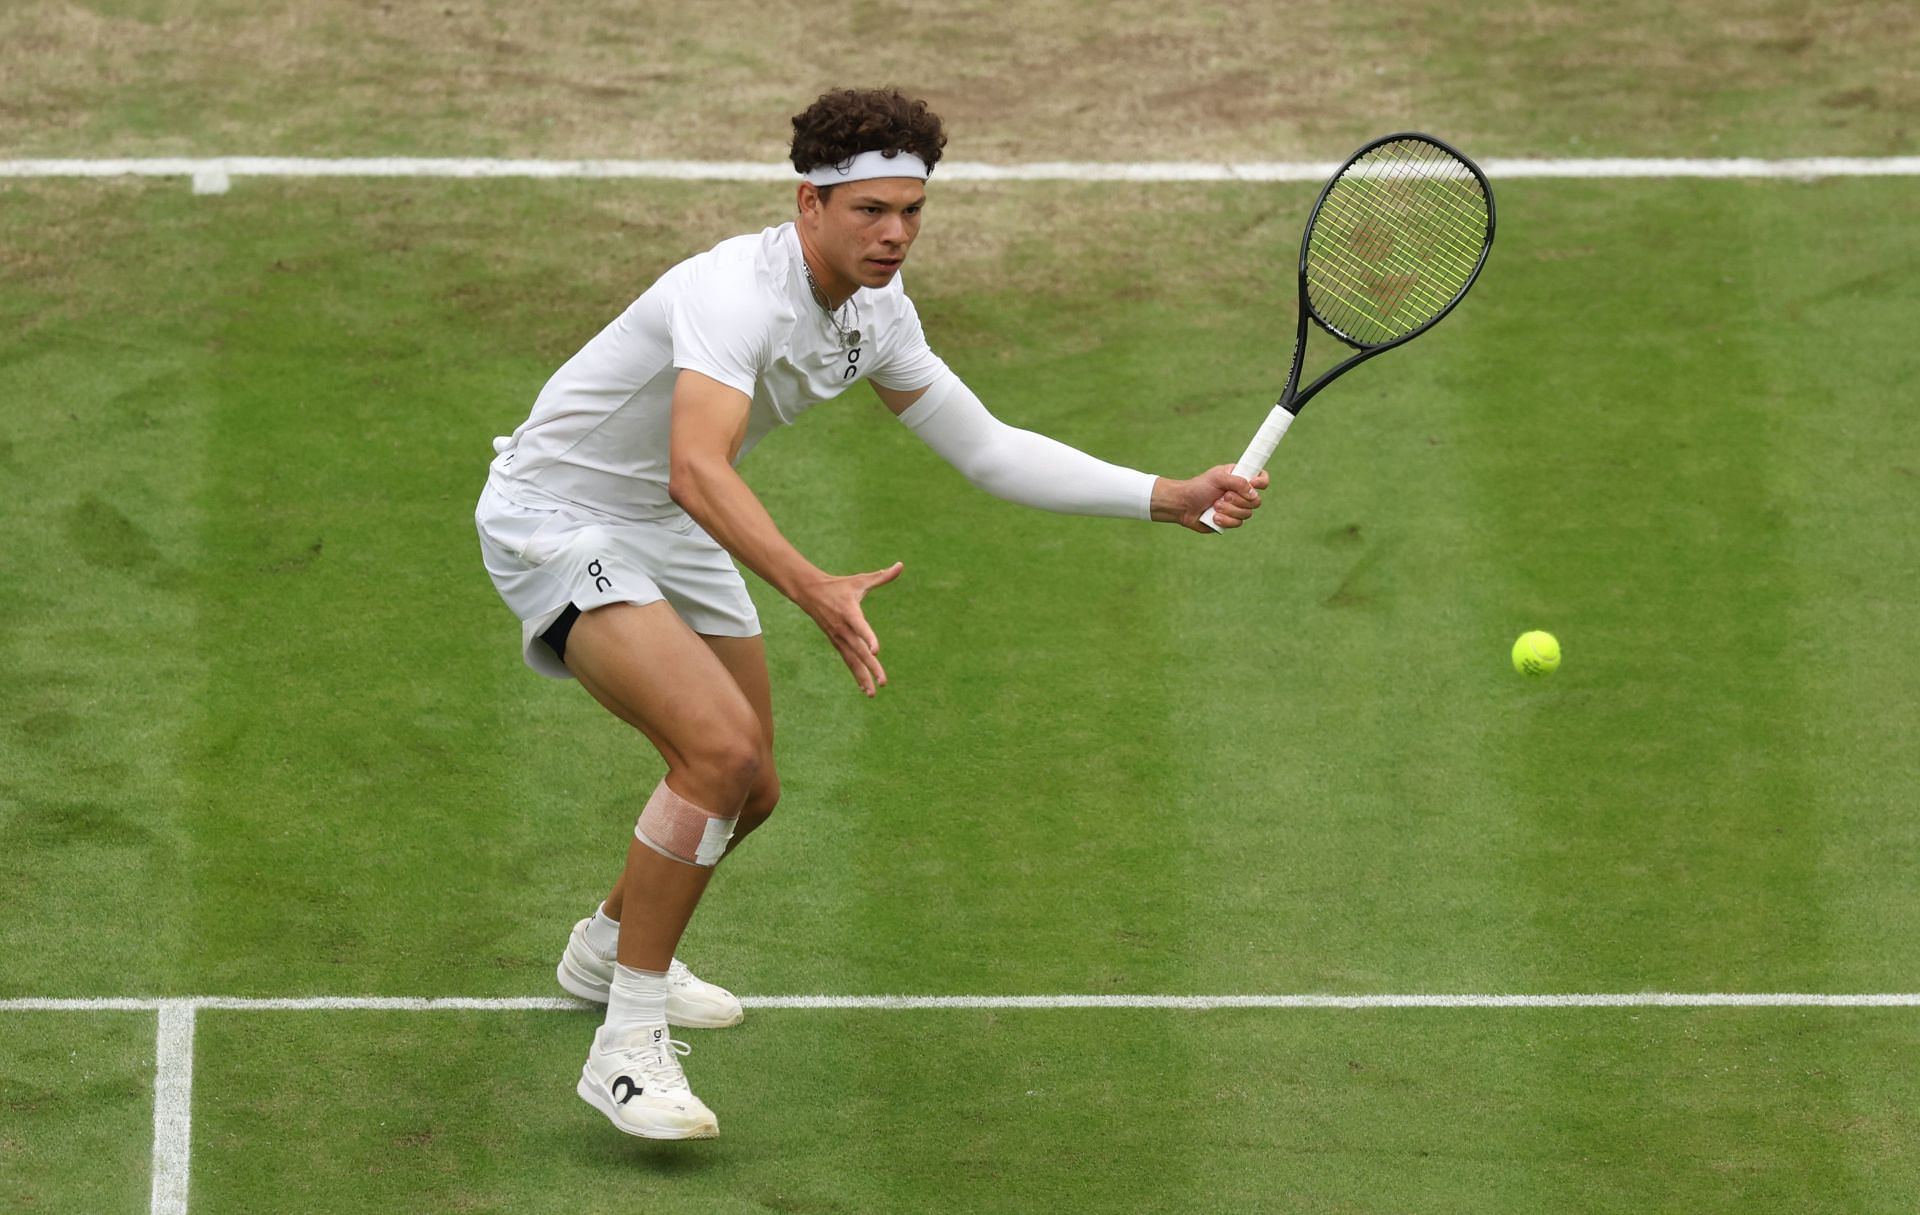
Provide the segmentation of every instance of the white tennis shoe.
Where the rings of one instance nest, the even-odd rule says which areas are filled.
[[[673,1040],[665,1024],[634,1028],[617,1035],[604,1025],[598,1029],[577,1086],[577,1094],[625,1134],[646,1138],[672,1140],[718,1137],[717,1117],[691,1091],[679,1059],[691,1051],[687,1044]]]
[[[745,1015],[739,1000],[728,990],[698,978],[677,957],[671,961],[668,972],[667,1021],[672,1026],[688,1028],[724,1028],[740,1023]],[[588,943],[586,932],[590,919],[583,919],[574,926],[556,972],[557,983],[574,997],[606,1005],[616,959],[599,955]]]

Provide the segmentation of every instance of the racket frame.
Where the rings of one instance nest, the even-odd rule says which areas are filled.
[[[1458,149],[1435,136],[1405,130],[1370,140],[1346,159],[1319,192],[1304,229],[1299,252],[1297,282],[1299,303],[1296,339],[1290,369],[1280,397],[1232,472],[1248,479],[1259,473],[1298,413],[1313,396],[1340,375],[1367,360],[1412,340],[1439,322],[1459,304],[1478,277],[1491,249],[1495,232],[1495,202],[1490,183],[1478,165]],[[1486,231],[1478,259],[1462,286],[1436,314],[1415,329],[1383,343],[1367,344],[1343,332],[1322,317],[1312,303],[1307,283],[1309,250],[1320,214],[1333,189],[1357,162],[1378,147],[1403,140],[1421,141],[1440,149],[1465,166],[1479,183],[1487,205]],[[1316,378],[1303,390],[1296,391],[1304,364],[1309,318],[1329,335],[1358,352]],[[1211,507],[1202,515],[1201,522],[1218,532]]]

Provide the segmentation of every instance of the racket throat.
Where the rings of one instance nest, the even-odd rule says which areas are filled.
[[[1276,402],[1275,409],[1285,409],[1289,414],[1297,414],[1299,407],[1296,396],[1304,365],[1307,338],[1309,305],[1307,298],[1304,272],[1301,277],[1298,328],[1289,370],[1282,392]]]

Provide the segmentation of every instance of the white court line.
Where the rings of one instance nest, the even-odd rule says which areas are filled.
[[[156,998],[15,998],[0,1000],[0,1010],[23,1011],[70,1011],[93,1012],[133,1011],[149,1012],[158,1010],[164,1002]],[[192,1003],[192,998],[185,998],[185,1002]]]
[[[745,1008],[771,1010],[892,1011],[994,1009],[1155,1009],[1197,1011],[1217,1009],[1449,1009],[1694,1007],[1920,1007],[1920,993],[1635,993],[1491,994],[1392,994],[1358,995],[1313,994],[1125,995],[976,995],[772,996],[740,998]],[[198,1010],[245,1011],[561,1011],[599,1008],[583,1001],[552,997],[247,997],[199,996],[172,998],[0,998],[0,1011],[76,1012]]]
[[[320,158],[239,156],[202,158],[0,159],[0,178],[153,176],[190,178],[201,193],[222,193],[231,177],[326,177],[618,179],[796,182],[790,165],[735,161],[443,158]],[[1805,180],[1829,177],[1920,176],[1920,156],[1905,157],[1488,159],[1481,164],[1492,178],[1761,178]],[[1038,162],[1000,165],[977,162],[944,162],[934,173],[937,181],[1323,182],[1339,165],[1330,162]]]
[[[1447,1009],[1674,1007],[1804,1007],[1869,1006],[1920,1007],[1920,993],[1844,994],[1745,993],[1622,993],[1519,995],[1478,994],[1298,995],[1212,995],[1190,996],[1123,995],[983,996],[886,996],[864,997],[804,996],[742,999],[745,1006],[762,1009],[828,1010],[1005,1009],[1157,1009],[1191,1011],[1222,1009]]]
[[[154,1094],[154,1129],[150,1215],[181,1215],[186,1211],[190,1169],[193,1050],[196,1010],[192,1001],[170,1000],[159,1003]]]

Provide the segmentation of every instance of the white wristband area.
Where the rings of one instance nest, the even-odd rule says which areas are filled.
[[[1044,436],[1008,425],[995,418],[957,375],[950,373],[933,384],[899,419],[975,486],[1007,501],[1054,512],[1118,518],[1149,519],[1155,475],[1111,464]]]

